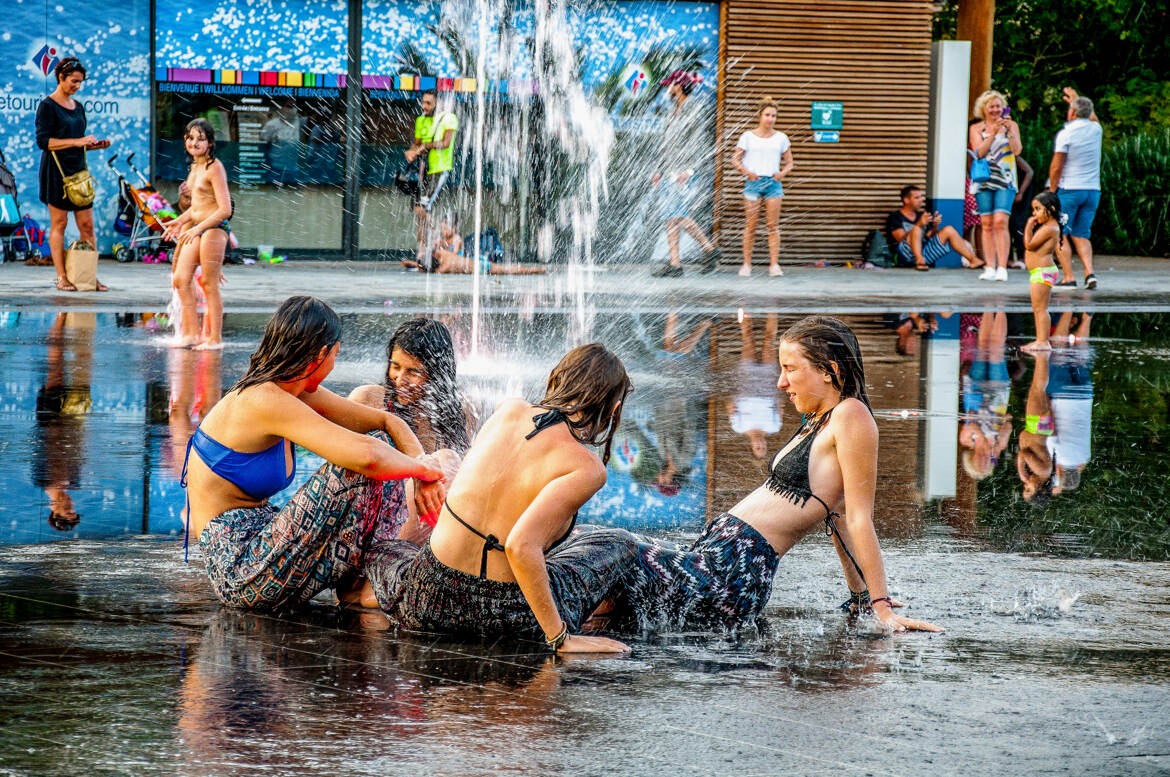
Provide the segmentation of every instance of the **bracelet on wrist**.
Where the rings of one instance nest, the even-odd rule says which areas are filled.
[[[546,638],[546,643],[554,652],[560,649],[568,638],[568,624],[562,621],[562,629],[557,635],[551,638]]]
[[[885,596],[876,598],[870,600],[870,607],[880,602],[884,602],[888,607],[893,608],[893,603],[892,599],[888,596]]]

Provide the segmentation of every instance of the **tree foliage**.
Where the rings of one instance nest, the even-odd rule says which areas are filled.
[[[1013,118],[1020,124],[1024,157],[1044,179],[1055,136],[1065,120],[1067,108],[1060,89],[1069,85],[1093,100],[1105,134],[1102,187],[1113,191],[1120,206],[1131,216],[1125,223],[1100,223],[1103,251],[1165,255],[1170,251],[1164,218],[1170,201],[1164,168],[1158,167],[1170,122],[1170,15],[1166,3],[1146,0],[999,0],[996,5],[991,86],[1007,95]],[[943,0],[935,19],[935,39],[954,39],[960,0]],[[1109,174],[1109,165],[1122,165],[1129,171],[1124,178]],[[1141,208],[1134,208],[1134,196],[1142,200]]]

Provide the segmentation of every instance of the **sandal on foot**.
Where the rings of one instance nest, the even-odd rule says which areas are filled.
[[[96,285],[96,291],[100,292],[104,292],[109,291],[109,287],[105,285],[99,281],[95,281]]]
[[[54,284],[56,289],[60,291],[72,292],[76,292],[77,290],[76,286],[70,282],[67,278],[57,277]]]
[[[914,270],[921,271],[925,272],[930,271],[931,267],[927,264],[923,263],[924,264],[915,264]]]

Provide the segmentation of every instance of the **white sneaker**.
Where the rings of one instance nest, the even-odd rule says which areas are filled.
[[[995,271],[994,278],[995,281],[1008,281],[1008,273],[1006,267],[1000,267]]]
[[[984,270],[978,277],[979,280],[995,280],[995,269],[989,265],[984,269]]]

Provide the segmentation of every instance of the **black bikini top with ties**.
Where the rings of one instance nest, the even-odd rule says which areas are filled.
[[[486,568],[488,553],[492,551],[504,552],[505,548],[498,537],[493,534],[485,535],[465,521],[453,510],[447,501],[444,505],[455,520],[484,541],[479,575],[480,579],[486,579]],[[533,417],[534,429],[524,437],[528,441],[540,432],[555,425],[568,421],[566,414],[561,410],[555,408]],[[577,517],[575,513],[566,532],[547,549],[546,553],[564,542],[575,528]]]

